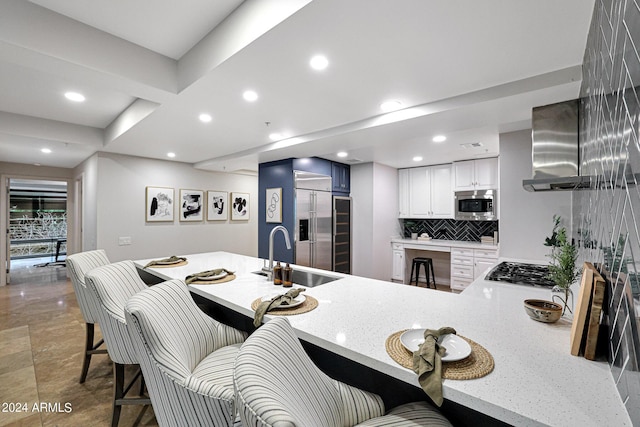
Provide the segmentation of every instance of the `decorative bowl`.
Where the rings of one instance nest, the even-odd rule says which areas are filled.
[[[528,299],[524,301],[524,308],[528,315],[534,320],[546,323],[553,323],[560,319],[563,309],[561,305],[551,301],[535,299]]]

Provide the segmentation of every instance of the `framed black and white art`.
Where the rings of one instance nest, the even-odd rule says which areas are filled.
[[[147,222],[170,222],[174,221],[174,188],[156,187],[148,186],[146,189],[146,214],[145,218]]]
[[[202,221],[204,218],[204,192],[201,190],[196,190],[180,189],[180,221]]]
[[[249,209],[250,197],[249,193],[231,192],[231,220],[249,220]]]
[[[266,188],[266,223],[282,223],[282,188]]]
[[[207,191],[207,220],[212,221],[224,221],[228,219],[229,206],[228,192],[218,191]]]

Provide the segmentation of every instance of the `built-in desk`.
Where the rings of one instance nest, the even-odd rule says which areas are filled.
[[[432,239],[433,240],[418,240],[398,238],[391,240],[393,261],[392,280],[407,284],[410,279],[406,274],[410,270],[412,259],[417,256],[426,256],[432,258],[436,280],[436,284],[450,286],[455,293],[463,290],[490,267],[498,261],[498,245],[475,242]]]

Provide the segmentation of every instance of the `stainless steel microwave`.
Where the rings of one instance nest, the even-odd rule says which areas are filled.
[[[455,192],[455,219],[460,220],[492,221],[497,219],[497,191],[492,189],[490,190],[461,191]]]

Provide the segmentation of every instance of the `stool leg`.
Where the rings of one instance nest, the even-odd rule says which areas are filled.
[[[433,262],[429,262],[429,267],[431,271],[431,277],[433,281],[433,289],[437,289],[435,279],[435,275],[433,266]]]
[[[412,263],[411,272],[410,276],[410,280],[409,285],[411,285],[413,278],[415,265],[416,265],[413,261]],[[417,286],[417,283],[416,284]]]

